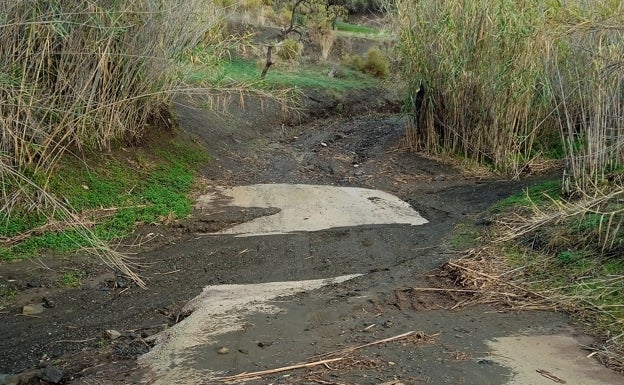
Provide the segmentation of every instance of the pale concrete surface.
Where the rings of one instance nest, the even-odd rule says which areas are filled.
[[[279,312],[280,308],[267,302],[283,296],[287,296],[347,281],[361,275],[356,274],[325,279],[288,282],[276,282],[244,285],[240,284],[211,286],[206,287],[201,294],[189,302],[181,312],[193,312],[187,318],[157,336],[155,347],[148,353],[139,358],[139,363],[150,370],[146,380],[152,385],[191,384],[205,383],[219,374],[209,368],[195,368],[197,358],[194,354],[202,354],[202,349],[215,349],[213,337],[230,332],[243,329],[248,315],[261,313],[272,314]],[[199,350],[192,349],[200,346]]]
[[[587,346],[591,344],[591,339],[571,336],[573,335],[548,335],[514,336],[499,338],[487,344],[492,350],[491,359],[512,369],[513,375],[507,385],[551,385],[555,383],[564,383],[574,385],[619,385],[624,383],[624,377],[606,368],[590,357],[588,352],[580,349],[583,345]],[[538,370],[545,371],[546,376],[540,374]],[[550,374],[554,378],[547,378]]]
[[[261,235],[307,231],[316,231],[330,228],[365,225],[400,224],[418,225],[427,224],[426,220],[407,203],[392,195],[382,191],[360,188],[294,184],[260,184],[218,189],[216,193],[204,195],[198,198],[196,207],[204,208],[222,204],[218,197],[223,196],[230,198],[226,205],[242,207],[279,208],[280,212],[274,215],[257,218],[249,222],[236,225],[214,234]]]

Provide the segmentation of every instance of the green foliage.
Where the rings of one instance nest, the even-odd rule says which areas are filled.
[[[355,54],[351,55],[349,54],[345,54],[341,59],[341,64],[349,68],[351,68],[358,71],[363,71],[364,66],[364,62],[363,58],[359,55]]]
[[[364,72],[378,78],[386,78],[389,74],[389,61],[382,53],[378,48],[373,47],[368,50],[365,56],[363,67]]]
[[[576,263],[583,259],[583,254],[577,251],[564,250],[564,251],[559,252],[557,255],[557,260],[564,264],[569,264]]]
[[[535,205],[539,206],[557,199],[561,198],[561,181],[557,180],[552,181],[545,181],[531,187],[520,193],[513,195],[498,202],[492,207],[492,210],[498,212],[511,207],[520,208],[530,208]]]
[[[378,81],[371,77],[355,71],[346,70],[344,76],[339,78],[331,78],[326,75],[332,68],[322,65],[301,66],[293,69],[279,68],[269,71],[264,79],[259,79],[261,70],[253,61],[238,59],[227,61],[222,61],[216,72],[203,67],[199,68],[189,78],[189,82],[208,85],[217,83],[223,86],[227,83],[231,86],[238,84],[244,84],[248,87],[264,90],[283,90],[293,88],[304,88],[330,90],[339,92],[376,86]]]
[[[339,21],[335,23],[336,30],[346,32],[357,34],[368,35],[377,35],[382,32],[378,29],[371,27],[348,23],[343,21]]]
[[[8,307],[12,300],[17,294],[19,291],[17,287],[5,284],[0,284],[0,310],[4,309],[4,308]]]
[[[140,223],[159,223],[188,215],[192,209],[192,202],[187,196],[193,184],[195,169],[208,158],[199,148],[179,141],[165,143],[166,148],[158,149],[152,155],[161,162],[147,169],[134,169],[120,159],[112,158],[93,168],[81,167],[74,162],[64,161],[50,183],[52,190],[66,198],[70,205],[82,212],[85,220],[94,222],[93,231],[100,239],[108,241],[125,236]],[[39,254],[46,249],[56,252],[67,252],[91,245],[88,240],[83,238],[80,233],[70,228],[64,229],[52,228],[47,231],[38,232],[13,245],[0,247],[0,260],[24,258]],[[12,216],[3,222],[5,230],[0,235],[9,237],[38,227],[47,222],[46,217],[41,215],[22,216],[14,212]],[[110,207],[110,211],[100,211]]]
[[[474,247],[478,245],[480,236],[479,231],[475,227],[468,223],[462,223],[457,225],[453,231],[452,236],[449,241],[450,247],[455,250],[465,250]]]

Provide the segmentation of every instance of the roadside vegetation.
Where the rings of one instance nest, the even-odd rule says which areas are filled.
[[[222,13],[219,8],[201,1],[190,1],[175,5],[159,0],[99,2],[26,0],[2,2],[0,6],[0,91],[4,101],[0,107],[3,129],[0,144],[0,182],[3,186],[0,212],[0,259],[8,259],[29,256],[46,249],[66,251],[82,247],[101,256],[107,262],[141,283],[124,256],[109,247],[105,241],[132,227],[132,215],[138,221],[185,211],[178,208],[155,209],[166,196],[154,190],[172,188],[175,195],[188,188],[188,182],[163,180],[169,177],[189,180],[179,159],[162,162],[146,171],[144,182],[132,187],[132,178],[121,178],[129,171],[120,169],[122,160],[111,159],[91,167],[80,163],[91,154],[110,152],[126,143],[140,143],[146,139],[147,127],[171,128],[172,122],[167,105],[182,83],[177,71],[180,56],[206,38],[206,32],[221,21]],[[114,215],[96,225],[85,218],[84,210],[112,210]],[[216,40],[212,42],[215,52],[225,43]],[[138,210],[137,205],[150,206]]]
[[[399,41],[400,70],[408,83],[405,111],[411,116],[407,131],[407,143],[417,149],[434,154],[458,154],[513,176],[542,170],[558,164],[558,181],[544,184],[494,206],[494,226],[483,237],[481,246],[470,248],[464,257],[447,265],[464,285],[481,289],[480,300],[506,303],[520,309],[549,308],[569,311],[589,331],[600,336],[606,342],[592,354],[624,370],[624,261],[623,196],[622,172],[624,164],[624,101],[622,92],[624,57],[624,16],[620,2],[574,0],[563,2],[536,0],[520,2],[483,0],[460,3],[454,0],[413,2],[399,0],[395,12]]]
[[[140,278],[134,274],[131,261],[111,247],[141,224],[169,223],[191,213],[189,196],[198,167],[209,158],[198,145],[176,135],[175,119],[169,105],[177,92],[199,92],[215,98],[204,107],[223,109],[222,96],[249,93],[276,99],[286,105],[294,105],[301,89],[325,90],[335,94],[376,85],[376,80],[359,69],[343,68],[332,77],[327,76],[335,66],[325,61],[312,62],[302,58],[303,43],[294,32],[276,51],[278,62],[264,78],[260,77],[264,47],[252,42],[253,35],[228,30],[227,17],[241,17],[243,24],[289,26],[301,28],[322,53],[331,49],[334,24],[346,17],[345,8],[316,0],[271,2],[255,1],[236,2],[195,0],[173,5],[163,0],[80,2],[28,0],[3,2],[0,6],[0,91],[5,101],[0,107],[3,130],[0,145],[0,182],[2,186],[2,200],[0,204],[0,261],[81,250],[98,254],[108,263],[141,283]],[[357,33],[373,32],[341,21],[339,26]],[[332,39],[322,42],[325,31]]]

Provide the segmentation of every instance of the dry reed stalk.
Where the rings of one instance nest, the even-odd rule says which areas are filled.
[[[58,231],[65,230],[68,226],[75,230],[81,239],[87,241],[89,246],[87,250],[98,256],[110,267],[126,275],[142,288],[146,288],[145,282],[133,271],[137,266],[135,262],[130,258],[114,250],[107,245],[95,235],[86,223],[64,204],[41,188],[34,182],[26,178],[20,173],[0,162],[0,173],[6,177],[13,178],[18,181],[20,185],[25,186],[35,191],[40,201],[30,203],[38,208],[42,205],[51,208],[52,215],[47,219],[51,226],[59,225]],[[6,206],[0,207],[0,211],[7,212],[11,208]],[[56,221],[54,217],[59,217],[63,218],[63,222]],[[31,194],[25,193],[26,198]]]
[[[600,193],[593,197],[587,196],[574,201],[552,201],[554,207],[548,211],[544,211],[534,205],[532,215],[529,217],[517,215],[513,218],[503,220],[499,218],[499,223],[507,229],[499,236],[498,241],[503,242],[511,240],[537,230],[542,227],[552,224],[556,224],[564,220],[571,218],[578,218],[590,213],[602,216],[610,219],[606,224],[604,228],[597,228],[600,237],[603,241],[603,250],[609,245],[613,245],[621,227],[622,220],[618,219],[615,225],[613,219],[616,215],[620,218],[624,212],[624,209],[617,209],[613,211],[604,211],[600,208],[611,202],[618,202],[621,196],[624,192],[624,188],[617,188],[612,191],[604,193]],[[601,227],[603,222],[601,219],[600,223]]]
[[[133,278],[140,286],[144,283],[133,272],[127,259],[102,243],[72,211],[47,191],[47,184],[58,160],[68,151],[79,151],[84,148],[109,149],[112,141],[141,137],[147,124],[163,112],[180,83],[176,70],[181,54],[204,38],[205,31],[221,21],[222,10],[211,2],[192,0],[174,4],[163,0],[117,1],[112,4],[78,1],[9,0],[0,3],[0,96],[4,101],[0,107],[0,123],[3,127],[0,137],[0,180],[3,185],[3,220],[9,219],[14,207],[21,206],[26,210],[45,212],[50,220],[59,216],[73,223],[76,230],[106,262]]]
[[[422,335],[413,331],[402,333],[402,334],[361,345],[346,348],[316,356],[310,361],[273,369],[266,370],[223,377],[218,378],[219,381],[228,382],[249,379],[293,370],[305,368],[309,368],[321,365],[326,365],[330,363],[344,360],[348,355],[367,347],[405,339],[415,334]]]
[[[315,25],[309,29],[309,34],[311,41],[319,46],[321,53],[321,59],[325,61],[328,60],[330,54],[336,38],[334,31],[331,28],[324,25]]]
[[[425,114],[416,134],[420,146],[432,153],[448,152],[461,154],[474,160],[487,162],[499,169],[514,172],[522,168],[529,158],[535,142],[548,116],[550,101],[539,96],[545,76],[540,61],[544,44],[540,28],[544,19],[534,2],[495,1],[485,0],[470,2],[459,2],[455,0],[410,2],[406,0],[397,2],[396,22],[399,32],[400,69],[413,90],[424,84],[427,90],[424,107]]]

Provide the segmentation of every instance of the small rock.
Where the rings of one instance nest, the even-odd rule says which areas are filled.
[[[105,333],[108,338],[112,340],[118,339],[122,335],[119,331],[111,329],[107,330],[106,329]]]
[[[229,349],[226,347],[222,347],[217,350],[218,355],[219,354],[224,355],[229,353]]]
[[[43,307],[48,308],[53,308],[55,305],[54,301],[46,297],[45,296],[42,300],[43,304]]]
[[[37,305],[27,305],[23,306],[22,310],[22,314],[25,315],[31,315],[43,313],[44,309],[43,305],[39,304],[35,304]]]
[[[239,352],[243,354],[248,354],[249,352],[245,349],[238,349],[238,353]]]
[[[41,375],[41,379],[47,382],[55,384],[59,384],[62,380],[63,376],[63,372],[59,369],[53,366],[48,366],[42,371]]]
[[[20,382],[18,377],[14,375],[4,374],[0,374],[0,385],[16,385]]]

